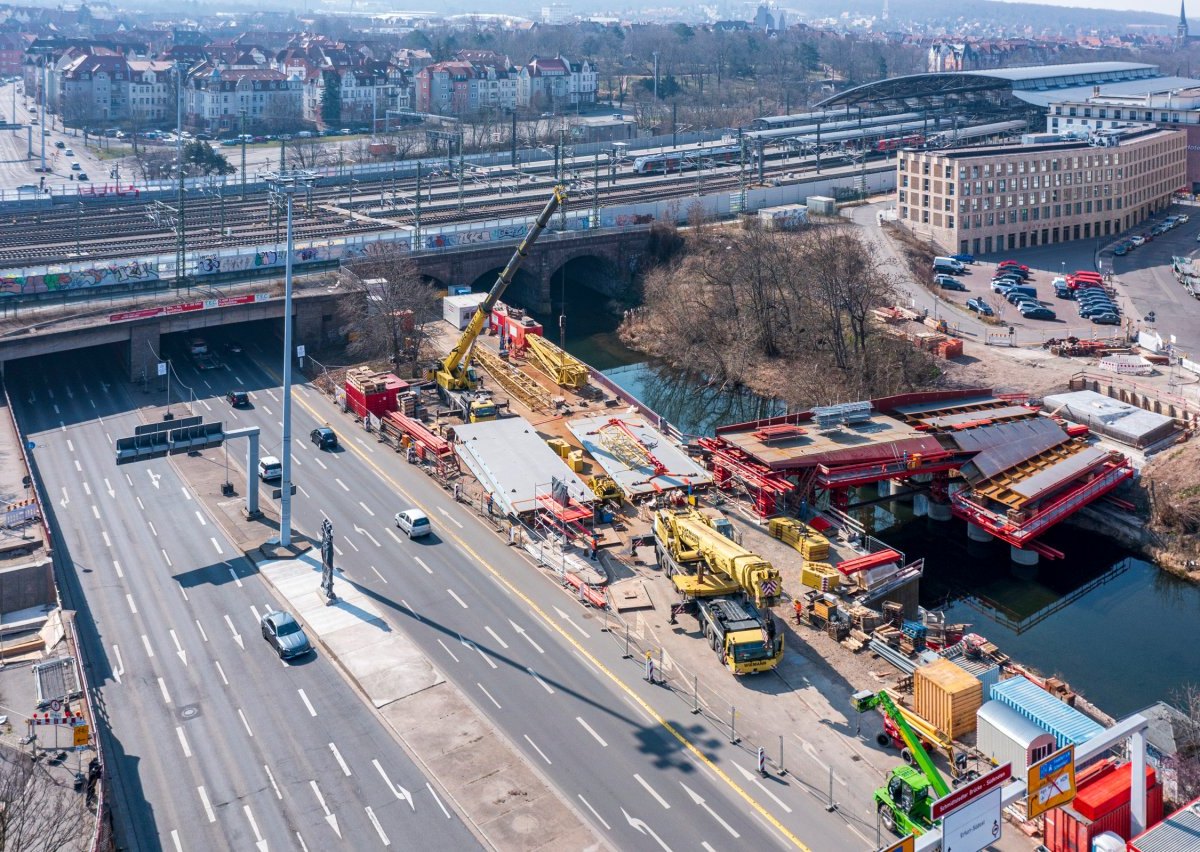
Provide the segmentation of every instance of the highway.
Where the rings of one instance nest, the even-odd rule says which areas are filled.
[[[282,847],[297,833],[311,850],[339,845],[310,784],[316,782],[342,833],[341,848],[371,848],[379,841],[368,806],[390,838],[432,829],[435,848],[465,848],[475,842],[457,819],[449,821],[416,791],[426,783],[321,655],[309,664],[282,666],[258,636],[255,618],[273,600],[182,484],[169,459],[115,468],[108,438],[131,432],[142,396],[119,382],[114,368],[68,366],[65,359],[49,367],[14,366],[10,385],[19,417],[27,428],[75,570],[68,594],[86,596],[84,636],[91,636],[119,794],[114,808],[126,833],[171,848],[246,848],[259,840]],[[311,387],[295,389],[293,453],[296,527],[312,535],[325,516],[334,524],[340,582],[352,582],[377,602],[392,625],[411,636],[432,662],[615,849],[727,849],[749,844],[776,848],[861,849],[871,845],[864,834],[825,812],[819,795],[789,777],[758,778],[752,751],[728,744],[728,733],[691,714],[675,694],[642,681],[640,665],[625,659],[595,613],[585,611],[416,468],[354,427]],[[201,374],[176,362],[181,383],[196,390],[195,413],[264,429],[264,453],[278,453],[279,381],[261,344],[252,343],[223,370]],[[433,517],[436,535],[430,542],[405,541],[390,521],[396,510],[419,504]],[[343,438],[340,452],[318,452],[305,440],[311,427],[329,421]],[[413,813],[371,766],[376,759],[418,800]],[[223,395],[231,385],[251,391],[253,408],[231,412]]]
[[[431,849],[465,849],[479,846],[469,828],[435,798],[436,780],[424,777],[375,716],[322,655],[284,665],[261,638],[257,616],[273,607],[270,593],[166,459],[117,468],[111,442],[141,422],[133,411],[146,399],[119,379],[117,364],[60,357],[50,363],[10,365],[8,384],[17,418],[36,447],[31,452],[53,508],[52,528],[64,605],[78,610],[81,635],[90,661],[113,795],[112,807],[119,844],[125,849],[380,849],[401,838],[422,835]],[[411,803],[399,791],[411,791]]]

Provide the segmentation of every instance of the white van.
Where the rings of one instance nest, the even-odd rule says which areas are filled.
[[[396,513],[395,518],[396,526],[403,531],[411,538],[421,537],[431,533],[431,525],[427,516],[421,511],[417,509],[409,509]]]
[[[935,257],[933,260],[933,272],[938,273],[949,272],[955,274],[962,274],[965,270],[965,266],[962,262],[950,257]]]
[[[265,456],[260,459],[258,466],[258,475],[262,481],[272,481],[281,479],[282,475],[282,466],[281,462],[278,458],[271,456]]]

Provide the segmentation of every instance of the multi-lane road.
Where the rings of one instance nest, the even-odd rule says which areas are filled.
[[[129,846],[180,848],[371,848],[384,838],[419,836],[439,848],[465,848],[478,842],[457,817],[448,819],[431,797],[439,779],[424,777],[322,655],[304,665],[281,665],[258,635],[257,616],[275,600],[166,459],[116,468],[110,439],[131,432],[144,397],[119,379],[117,366],[66,358],[48,365],[10,367],[10,391],[58,521],[72,606],[80,608],[107,725],[118,824]],[[417,469],[355,429],[314,389],[295,390],[294,435],[329,421],[341,433],[342,450],[322,453],[301,439],[292,444],[296,526],[312,535],[326,516],[335,525],[339,567],[479,710],[600,836],[616,848],[727,849],[747,845],[828,850],[868,848],[867,829],[825,812],[817,795],[789,778],[758,778],[752,755],[661,688],[647,684],[598,623]],[[279,454],[279,414],[275,343],[267,341],[231,358],[229,370],[201,374],[181,366],[179,380],[195,390],[194,412],[235,426],[258,425],[264,432],[264,452]],[[411,504],[422,506],[435,521],[435,538],[413,543],[396,534],[390,517]],[[254,407],[232,412],[223,400],[230,385],[250,390]],[[415,793],[433,785],[413,810],[393,792],[398,785]]]

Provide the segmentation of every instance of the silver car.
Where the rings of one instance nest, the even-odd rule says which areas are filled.
[[[274,647],[281,659],[288,659],[306,654],[313,650],[311,643],[300,625],[290,613],[279,611],[272,611],[262,615],[261,624],[263,638]]]

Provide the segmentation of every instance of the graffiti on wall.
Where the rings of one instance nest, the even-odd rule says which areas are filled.
[[[641,214],[631,214],[602,215],[600,221],[602,227],[624,227],[634,225],[652,224],[656,217],[652,214],[647,213]]]
[[[462,230],[447,232],[426,234],[423,240],[423,248],[433,250],[463,246],[477,245],[483,243],[508,241],[523,238],[529,229],[529,225],[524,223],[511,224],[473,230]],[[569,219],[566,223],[566,230],[585,230],[588,226],[587,218],[580,217]]]
[[[74,291],[106,286],[155,281],[159,280],[157,264],[147,261],[137,260],[110,265],[62,272],[48,272],[25,276],[0,275],[0,296],[24,296],[45,293]]]
[[[300,248],[294,252],[293,261],[294,266],[379,256],[391,252],[408,251],[410,245],[407,239],[383,240],[344,245],[340,244]],[[285,266],[285,252],[271,249],[224,256],[209,255],[198,258],[196,266],[196,276],[238,273],[255,270],[281,267]]]

